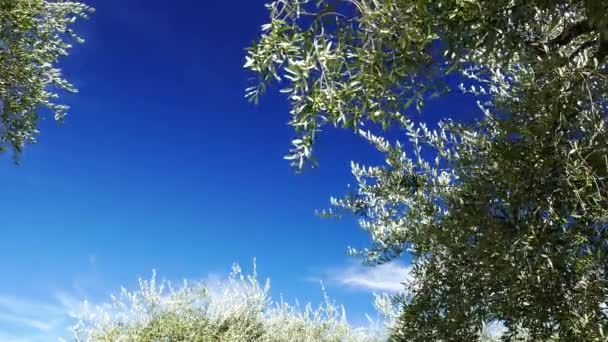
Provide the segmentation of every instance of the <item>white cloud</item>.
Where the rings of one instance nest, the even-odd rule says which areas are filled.
[[[83,309],[84,302],[80,299],[85,297],[67,292],[55,292],[52,296],[44,300],[5,294],[0,293],[0,342],[31,342],[56,341],[61,337],[65,338],[71,336],[70,326],[75,324],[75,315]]]
[[[99,260],[96,254],[90,253],[85,257],[89,267],[83,274],[75,275],[73,281],[72,290],[67,292],[55,292],[48,298],[43,300],[0,293],[0,342],[32,342],[55,341],[62,337],[68,337],[72,334],[69,328],[75,323],[75,315],[83,311],[86,305],[83,299],[87,297],[87,289],[92,288],[99,280],[94,268]]]
[[[54,303],[0,294],[0,331],[3,331],[0,340],[5,341],[25,341],[29,342],[54,340],[51,336],[58,337],[66,335],[66,328],[69,324],[68,308],[63,305],[58,299]]]
[[[411,278],[411,267],[402,264],[398,262],[393,262],[377,266],[365,266],[352,264],[342,269],[332,269],[326,272],[323,278],[330,283],[337,284],[351,288],[361,290],[396,293],[404,290],[403,283],[407,283]]]
[[[51,325],[44,321],[38,319],[20,315],[16,314],[0,312],[0,322],[3,322],[11,324],[25,327],[40,331],[47,331],[51,329]]]

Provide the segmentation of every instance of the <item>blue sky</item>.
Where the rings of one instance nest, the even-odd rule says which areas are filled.
[[[286,102],[277,94],[268,94],[257,107],[242,98],[250,75],[243,69],[244,49],[255,38],[267,17],[262,0],[223,1],[89,0],[98,9],[91,19],[78,25],[88,43],[77,47],[62,65],[67,76],[81,91],[63,98],[72,108],[65,124],[58,127],[49,116],[42,121],[39,144],[28,147],[19,166],[12,164],[9,155],[2,156],[3,191],[0,200],[3,227],[0,242],[0,340],[39,341],[61,332],[65,310],[79,300],[104,301],[122,285],[133,288],[138,276],[149,276],[153,268],[165,279],[203,279],[212,274],[226,274],[234,261],[248,267],[256,256],[260,274],[272,278],[273,294],[315,303],[322,299],[319,283],[310,280],[324,279],[331,297],[346,305],[354,322],[371,310],[369,291],[394,287],[395,277],[407,272],[404,262],[391,265],[388,273],[363,268],[345,254],[347,245],[366,246],[367,238],[351,218],[340,222],[315,217],[314,210],[327,207],[329,196],[342,194],[351,179],[349,171],[349,160],[367,161],[379,158],[365,142],[350,132],[330,130],[322,138],[317,148],[321,168],[297,176],[283,158],[292,139]]]

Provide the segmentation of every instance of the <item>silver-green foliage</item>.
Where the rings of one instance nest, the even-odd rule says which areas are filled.
[[[359,188],[342,199],[332,199],[332,215],[344,210],[359,215],[361,227],[372,235],[371,247],[351,251],[372,263],[389,261],[407,251],[412,254],[414,274],[406,295],[400,298],[404,310],[393,334],[396,340],[430,341],[473,340],[480,338],[480,326],[491,321],[505,324],[504,339],[603,341],[608,324],[608,134],[607,130],[608,96],[608,0],[276,0],[267,4],[271,21],[262,26],[261,38],[250,48],[245,66],[257,74],[259,82],[247,90],[247,96],[255,101],[275,79],[291,103],[291,124],[299,135],[288,157],[298,169],[305,167],[322,126],[329,125],[354,129],[386,156],[385,166],[351,165]],[[451,91],[476,99],[481,112],[474,124],[445,120],[435,128],[417,120],[426,102]],[[392,143],[379,127],[399,127],[403,137]],[[451,86],[454,79],[461,79],[460,87]]]
[[[81,38],[70,28],[77,19],[85,17],[93,9],[79,2],[58,0],[0,0],[0,150],[11,148],[19,155],[25,144],[34,142],[38,133],[38,117],[42,106],[50,109],[57,121],[62,120],[66,114],[68,107],[56,102],[59,91],[75,92],[76,90],[63,76],[57,64],[60,57],[66,56],[71,46],[69,41],[82,42]]]
[[[270,288],[269,281],[260,283],[255,271],[250,275],[243,274],[239,266],[235,265],[227,281],[214,284],[202,282],[185,283],[176,289],[168,281],[157,282],[154,275],[151,280],[140,280],[138,291],[129,291],[125,289],[108,304],[97,306],[84,305],[80,317],[80,321],[74,328],[76,340],[94,342],[121,342],[177,341],[200,342],[215,341],[238,342],[366,342],[381,341],[385,323],[378,321],[377,330],[365,327],[353,328],[347,323],[344,309],[337,306],[325,295],[325,302],[316,309],[309,304],[303,308],[291,305],[282,300],[277,302],[271,300],[268,293]],[[378,297],[380,303],[385,297]]]

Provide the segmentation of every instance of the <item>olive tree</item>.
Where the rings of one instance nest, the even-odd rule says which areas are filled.
[[[333,199],[328,215],[352,212],[372,238],[368,248],[349,250],[371,264],[387,262],[408,252],[412,258],[413,276],[403,295],[397,298],[403,308],[392,338],[407,341],[465,341],[479,339],[482,325],[497,324],[504,327],[503,340],[605,340],[608,326],[608,129],[608,0],[276,0],[266,4],[271,17],[250,49],[244,66],[254,72],[257,80],[245,95],[255,102],[275,80],[290,102],[290,124],[298,135],[287,157],[299,171],[314,160],[313,147],[321,129],[327,125],[351,129],[372,144],[387,158],[384,165],[365,165],[365,161],[351,163],[358,187],[340,199]],[[456,92],[475,99],[479,109],[468,121],[452,119],[446,107],[446,119],[436,125],[424,121],[424,105],[435,98]],[[400,130],[399,137],[386,132]]]
[[[12,149],[18,156],[26,144],[36,141],[39,113],[44,107],[49,108],[56,121],[62,120],[66,114],[68,107],[57,102],[59,91],[75,92],[76,90],[63,76],[57,65],[59,58],[68,55],[71,41],[82,42],[81,38],[70,28],[78,18],[84,18],[93,9],[79,2],[57,0],[0,0],[0,150]]]

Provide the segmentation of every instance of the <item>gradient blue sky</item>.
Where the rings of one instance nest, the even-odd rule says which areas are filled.
[[[267,17],[262,0],[223,1],[89,0],[98,9],[91,19],[78,25],[88,43],[77,47],[62,65],[66,74],[81,91],[63,98],[73,107],[65,124],[59,127],[49,118],[43,119],[39,144],[27,147],[21,166],[15,166],[7,154],[0,159],[3,187],[0,203],[3,230],[0,242],[0,339],[46,340],[61,329],[63,310],[78,300],[100,301],[123,285],[133,288],[138,276],[148,276],[153,268],[165,279],[205,278],[212,274],[227,274],[233,261],[248,267],[255,256],[260,274],[272,278],[273,294],[313,302],[321,300],[319,284],[311,279],[325,279],[330,295],[346,306],[353,321],[361,321],[364,313],[371,311],[369,292],[395,274],[404,273],[403,263],[392,265],[388,276],[356,266],[357,261],[346,256],[346,246],[365,246],[368,238],[351,219],[337,222],[316,217],[313,210],[327,207],[329,195],[340,195],[350,181],[349,161],[379,160],[367,144],[348,131],[327,131],[317,148],[321,168],[297,176],[282,157],[287,153],[292,136],[286,103],[280,95],[270,94],[256,108],[242,97],[250,75],[243,69],[244,49],[256,36]],[[441,116],[441,106],[429,110],[431,118]],[[454,99],[450,109],[465,107]],[[354,286],[362,278],[368,283]]]

